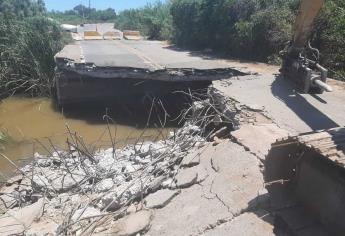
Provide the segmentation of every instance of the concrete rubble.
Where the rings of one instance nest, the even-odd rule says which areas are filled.
[[[235,139],[239,143],[247,148],[253,153],[254,153],[262,160],[264,160],[266,155],[267,155],[272,143],[279,139],[284,138],[289,136],[289,133],[287,131],[280,128],[275,124],[264,124],[254,125],[248,124],[241,126],[241,129],[231,132],[231,134]]]
[[[164,190],[159,190],[159,191],[153,194],[151,194],[147,197],[145,199],[146,204],[145,204],[147,208],[160,208],[164,207],[176,196],[180,193],[180,191],[174,190],[162,189]]]
[[[22,208],[14,208],[7,211],[6,213],[1,216],[0,221],[0,234],[3,235],[18,235],[24,233],[27,228],[30,228],[34,221],[39,219],[38,218],[43,214],[44,200],[42,197],[40,200],[39,200],[35,203],[29,206]]]
[[[144,210],[136,213],[131,214],[115,222],[107,232],[108,235],[129,236],[137,235],[137,234],[148,230],[150,226],[152,218],[153,218],[153,212],[148,210]]]
[[[22,168],[23,175],[8,182],[0,196],[7,204],[0,205],[3,212],[26,216],[20,227],[5,226],[16,223],[11,217],[0,219],[1,235],[10,235],[14,232],[26,235],[87,235],[92,233],[98,235],[271,235],[273,231],[272,215],[267,210],[269,206],[269,197],[263,186],[262,163],[258,157],[268,148],[266,144],[258,143],[259,147],[252,148],[247,142],[236,144],[229,139],[231,135],[239,137],[259,123],[252,118],[261,116],[260,111],[253,111],[231,100],[219,100],[221,108],[226,110],[227,116],[220,115],[212,119],[214,126],[211,133],[207,133],[199,116],[208,115],[205,111],[207,102],[197,101],[191,109],[198,122],[186,118],[186,124],[165,140],[154,142],[141,142],[115,150],[111,148],[98,151],[92,155],[72,145],[70,150],[54,152],[51,156],[35,155],[35,160],[30,164]],[[227,118],[231,123],[231,129],[239,129],[231,134],[228,126],[223,133],[213,131],[222,129]],[[212,140],[206,141],[206,134],[213,134],[219,141],[215,146]],[[273,132],[274,139],[283,133]],[[270,126],[269,130],[276,130]],[[26,215],[30,211],[30,216]]]
[[[19,226],[11,228],[17,220],[10,216],[1,218],[0,224],[5,230],[1,235],[10,235],[14,233],[35,234],[35,232],[43,231],[41,222],[45,222],[53,235],[58,235],[70,232],[80,232],[88,225],[111,213],[115,216],[111,220],[111,232],[121,235],[132,235],[147,230],[153,216],[151,211],[143,211],[127,216],[124,209],[147,195],[146,208],[154,208],[163,207],[178,194],[180,190],[163,190],[163,182],[172,178],[172,182],[177,182],[179,164],[185,155],[197,149],[205,143],[205,139],[198,135],[200,128],[191,124],[187,124],[166,140],[153,143],[147,141],[127,146],[121,149],[98,150],[92,157],[78,149],[72,148],[68,151],[60,151],[52,153],[52,157],[35,154],[35,160],[30,164],[22,168],[23,175],[19,176],[8,181],[7,186],[3,187],[0,196],[2,200],[1,210],[6,214],[15,213],[27,218],[20,222]],[[34,210],[42,210],[42,216],[39,222],[32,224],[37,214]],[[38,208],[37,204],[44,200],[46,206]],[[29,181],[24,187],[20,184]],[[41,198],[36,204],[37,198]],[[135,220],[139,224],[133,224]],[[20,211],[18,207],[23,207]]]
[[[186,188],[191,186],[197,183],[198,178],[198,174],[194,169],[193,171],[187,170],[182,170],[176,177],[176,188]]]

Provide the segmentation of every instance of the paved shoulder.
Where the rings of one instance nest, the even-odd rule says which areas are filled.
[[[217,81],[213,82],[215,88],[224,93],[225,96],[233,98],[243,104],[264,107],[267,114],[278,126],[289,131],[290,133],[295,134],[322,129],[327,129],[340,126],[345,126],[345,108],[344,104],[345,96],[344,90],[339,86],[334,86],[334,91],[330,93],[324,93],[320,95],[300,94],[296,92],[294,86],[287,81],[272,74],[264,74],[260,75],[243,76],[238,80],[231,80],[231,85],[225,87],[223,82]]]

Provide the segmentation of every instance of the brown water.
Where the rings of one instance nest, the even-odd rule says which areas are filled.
[[[73,116],[64,116],[59,110],[55,109],[50,99],[44,98],[25,98],[11,97],[0,102],[0,132],[4,133],[9,137],[7,141],[0,141],[0,152],[17,163],[32,157],[34,152],[45,153],[47,152],[40,143],[49,148],[49,139],[58,147],[65,147],[68,134],[66,126],[73,132],[77,132],[82,137],[84,142],[87,144],[105,148],[112,146],[109,136],[109,130],[111,129],[112,135],[120,147],[127,143],[133,143],[138,137],[151,140],[156,139],[160,132],[156,129],[146,129],[144,130],[124,125],[117,125],[111,124],[108,129],[107,123],[102,119],[102,114],[98,111],[88,110],[78,111],[78,109],[73,112]],[[0,171],[4,173],[8,173],[15,168],[9,162],[0,156]],[[167,131],[165,129],[162,136],[166,135]]]

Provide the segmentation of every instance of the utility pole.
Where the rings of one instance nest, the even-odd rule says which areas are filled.
[[[91,19],[91,0],[89,0],[89,19]]]
[[[84,10],[84,6],[82,0],[80,4],[80,5],[82,8],[82,16],[83,20],[82,24],[86,23],[85,22]]]

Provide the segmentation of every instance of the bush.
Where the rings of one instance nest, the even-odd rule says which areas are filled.
[[[138,9],[133,9],[127,10],[120,12],[116,19],[115,23],[115,27],[121,30],[136,30],[141,31],[142,34],[153,40],[168,40],[171,38],[172,24],[172,19],[170,13],[170,4],[159,1],[153,4],[149,4],[142,8]]]
[[[50,86],[54,78],[54,71],[55,67],[54,56],[62,47],[62,34],[58,25],[44,17],[32,17],[22,21],[15,19],[4,19],[0,24],[0,77],[0,92],[2,97],[17,93],[24,93],[32,95],[50,95]]]
[[[225,54],[241,58],[256,60],[267,62],[279,63],[278,56],[279,52],[292,37],[292,31],[300,1],[298,0],[179,0],[172,0],[171,11],[173,26],[173,41],[180,46],[185,47],[191,47],[199,49],[210,48]],[[333,71],[333,76],[338,78],[345,77],[345,39],[345,1],[341,0],[326,0],[326,3],[316,21],[312,45],[320,49],[321,55],[321,63]]]
[[[278,51],[282,44],[291,38],[291,27],[294,17],[288,4],[284,1],[272,1],[268,4],[269,1],[244,0],[175,0],[172,5],[171,12],[173,17],[174,31],[174,41],[181,46],[188,46],[193,45],[200,48],[208,47],[237,57],[264,60],[264,61]]]
[[[330,74],[335,78],[345,80],[345,37],[345,1],[328,1],[322,11],[316,22],[316,28],[313,42],[313,46],[319,49],[321,53],[321,64],[325,65],[329,69],[331,73]]]
[[[103,10],[97,10],[94,8],[89,9],[89,8],[85,6],[80,4],[73,8],[73,10],[68,10],[63,12],[59,11],[52,11],[48,13],[48,16],[52,18],[61,23],[68,24],[73,24],[75,25],[85,23],[96,23],[109,22],[114,21],[116,17],[116,13],[114,9],[110,8]]]

